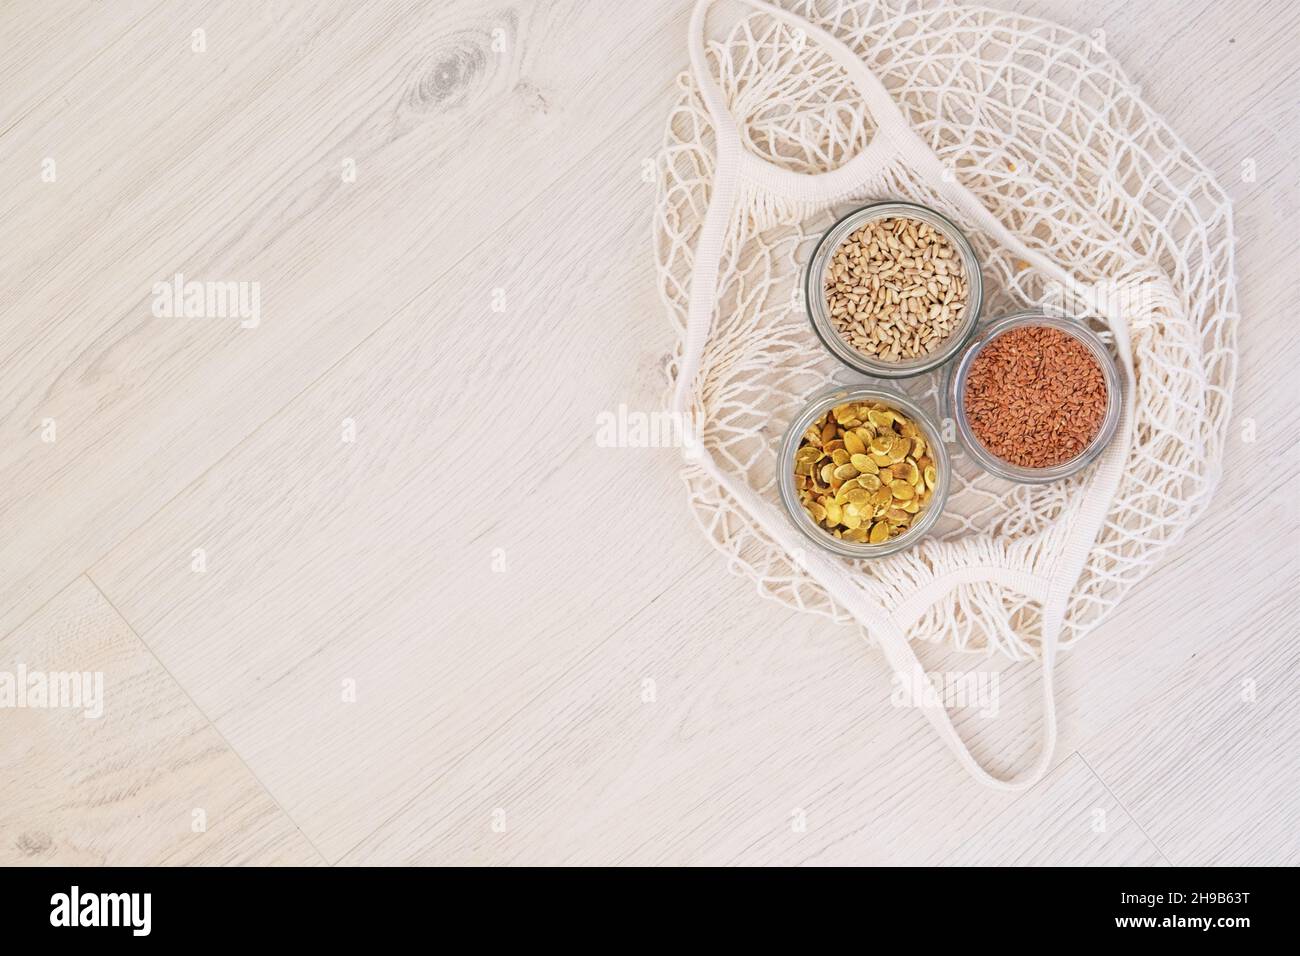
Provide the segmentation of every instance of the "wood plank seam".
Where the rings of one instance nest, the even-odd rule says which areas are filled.
[[[274,793],[269,790],[240,753],[234,748],[207,714],[192,697],[189,692],[171,673],[149,644],[113,603],[111,599],[87,572],[85,576],[104,601],[123,622],[134,637],[155,661],[159,667],[181,692],[194,711],[202,716],[204,720],[225,746],[236,758],[267,797],[285,817],[290,821],[322,863],[330,863],[309,836],[280,802]]]

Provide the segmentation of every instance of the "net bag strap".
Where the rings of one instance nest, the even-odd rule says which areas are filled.
[[[800,172],[783,167],[748,150],[726,98],[708,67],[705,46],[708,11],[718,0],[698,0],[691,21],[688,40],[692,74],[712,118],[719,143],[725,140],[737,151],[737,164],[746,176],[790,198],[827,201],[851,193],[892,159],[902,158],[924,165],[933,161],[932,153],[911,127],[884,84],[850,47],[837,37],[796,14],[762,0],[738,0],[744,4],[794,27],[828,56],[853,83],[877,127],[867,146],[839,167],[816,173]]]
[[[690,397],[711,325],[720,263],[727,229],[741,175],[783,195],[809,202],[826,202],[853,192],[892,161],[904,158],[931,172],[940,172],[935,156],[913,131],[882,82],[843,41],[797,15],[762,0],[739,0],[744,4],[794,26],[825,51],[846,72],[862,96],[877,127],[869,145],[843,165],[814,175],[781,168],[746,148],[731,107],[709,68],[705,43],[708,13],[717,0],[697,0],[689,25],[688,44],[692,75],[713,122],[717,159],[710,205],[696,247],[682,364],[673,398],[674,409],[683,413],[690,408]]]

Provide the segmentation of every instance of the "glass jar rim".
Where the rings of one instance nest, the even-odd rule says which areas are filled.
[[[885,379],[899,379],[920,375],[938,368],[960,352],[975,331],[983,304],[983,284],[980,261],[968,238],[950,219],[931,207],[899,200],[883,200],[859,206],[840,216],[819,238],[804,266],[803,285],[807,313],[814,332],[825,348],[840,362],[859,373]],[[855,231],[867,222],[892,216],[916,219],[942,231],[960,256],[966,272],[969,296],[962,322],[934,352],[906,362],[886,362],[873,359],[849,344],[835,328],[831,320],[824,290],[824,276],[834,251]]]
[[[951,463],[941,432],[933,418],[911,398],[892,386],[872,384],[834,384],[826,387],[813,395],[788,426],[778,453],[778,489],[788,517],[803,534],[827,550],[846,558],[865,559],[884,557],[912,547],[926,537],[941,515],[949,491]],[[908,531],[881,544],[856,543],[834,538],[827,532],[814,524],[799,502],[794,482],[794,462],[801,438],[810,424],[835,405],[862,400],[880,401],[908,415],[923,432],[928,446],[933,452],[938,480],[929,503]]]
[[[1117,430],[1122,403],[1123,382],[1116,361],[1103,341],[1081,320],[1032,308],[991,319],[979,328],[959,358],[950,368],[947,388],[943,391],[962,446],[985,471],[1008,480],[1028,484],[1046,484],[1072,476],[1092,464],[1112,440]],[[1008,462],[990,452],[974,434],[965,410],[965,385],[973,361],[984,347],[1011,329],[1035,326],[1051,327],[1067,333],[1089,349],[1101,370],[1107,389],[1107,408],[1097,432],[1085,448],[1072,458],[1057,465],[1043,468],[1029,468]]]

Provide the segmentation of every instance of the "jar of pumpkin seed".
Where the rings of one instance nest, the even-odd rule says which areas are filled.
[[[778,460],[778,485],[781,499],[792,520],[806,536],[827,550],[848,558],[880,557],[906,549],[921,540],[938,520],[948,493],[950,470],[949,456],[933,419],[913,401],[895,391],[875,386],[839,386],[818,393],[791,423],[781,444]]]

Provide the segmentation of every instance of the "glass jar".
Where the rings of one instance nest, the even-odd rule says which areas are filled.
[[[873,385],[836,385],[818,392],[788,426],[778,453],[778,484],[780,496],[790,518],[805,535],[825,549],[846,558],[868,558],[885,556],[911,547],[923,538],[939,518],[948,494],[950,479],[950,458],[934,420],[913,401],[892,388]],[[860,401],[878,402],[905,415],[917,426],[933,459],[937,479],[928,504],[920,511],[907,531],[878,544],[852,542],[836,538],[815,523],[801,505],[795,483],[795,457],[803,435],[810,425],[835,406]]]
[[[991,473],[1012,481],[1038,484],[1051,482],[1073,475],[1094,462],[1114,436],[1118,425],[1122,402],[1121,380],[1116,362],[1100,338],[1079,320],[1027,310],[997,319],[982,327],[956,363],[951,367],[945,395],[960,440],[964,448],[979,465]],[[1097,433],[1085,448],[1071,460],[1050,467],[1030,468],[1016,465],[992,454],[973,433],[965,407],[966,381],[974,359],[986,345],[1008,330],[1027,326],[1042,326],[1058,329],[1070,335],[1086,347],[1100,366],[1107,390],[1107,407]]]
[[[828,350],[844,364],[860,373],[880,378],[900,378],[918,375],[937,368],[961,350],[976,327],[983,300],[983,288],[979,262],[966,236],[948,219],[933,209],[917,204],[889,201],[863,206],[843,216],[823,234],[805,265],[803,284],[808,313],[815,333]],[[879,359],[857,349],[842,337],[832,321],[825,291],[825,277],[834,253],[846,239],[865,224],[876,219],[899,217],[920,220],[943,234],[955,250],[963,265],[969,294],[962,320],[933,352],[909,360],[892,362]]]

